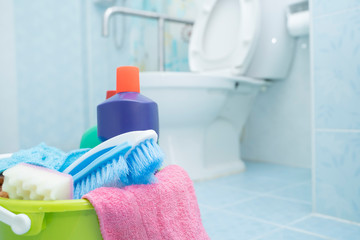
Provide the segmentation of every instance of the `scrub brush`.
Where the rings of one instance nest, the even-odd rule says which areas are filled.
[[[50,169],[25,163],[20,163],[8,169],[3,172],[4,178],[4,182],[2,186],[2,190],[8,193],[10,199],[39,200],[59,200],[72,199],[73,195],[73,181],[72,176]]]
[[[151,130],[139,131],[128,132],[114,137],[102,143],[85,154],[63,171],[73,176],[74,182],[74,198],[79,199],[85,194],[99,187],[110,186],[122,187],[130,184],[139,183],[145,184],[152,180],[151,176],[161,166],[163,159],[163,154],[159,147],[156,143],[157,139],[157,135],[155,131]]]

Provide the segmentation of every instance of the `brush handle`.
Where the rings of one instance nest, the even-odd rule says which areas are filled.
[[[101,164],[102,166],[106,160],[113,158],[114,159],[115,158],[119,159],[119,155],[123,155],[131,149],[131,146],[127,143],[129,142],[125,142],[120,145],[115,147],[97,158],[94,160],[85,164],[85,167],[79,170],[75,170],[76,174],[73,175],[73,178],[74,184],[77,184],[77,181],[85,176],[96,173],[97,170],[101,168]]]
[[[78,167],[78,165],[83,165],[82,162],[88,160],[86,161],[91,161],[95,159],[116,146],[118,146],[126,142],[132,146],[132,149],[129,150],[129,152],[136,146],[143,141],[147,139],[154,139],[155,143],[158,137],[154,130],[146,130],[142,131],[134,131],[121,134],[110,139],[93,148],[78,159],[65,169],[63,172],[73,175],[79,171],[73,172],[74,168]]]
[[[25,214],[15,214],[12,212],[0,206],[0,221],[10,226],[12,230],[15,234],[20,235],[27,233],[30,230],[31,226],[31,219]]]

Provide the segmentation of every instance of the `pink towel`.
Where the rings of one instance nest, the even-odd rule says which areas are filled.
[[[172,165],[165,168],[156,174],[158,182],[150,185],[132,185],[122,189],[118,188],[98,188],[87,194],[83,197],[90,201],[94,207],[97,213],[100,225],[101,232],[104,240],[192,240],[203,240],[210,239],[207,234],[202,224],[196,197],[192,182],[186,172],[180,166]]]

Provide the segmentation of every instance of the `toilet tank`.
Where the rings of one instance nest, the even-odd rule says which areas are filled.
[[[260,0],[260,20],[258,40],[252,60],[245,74],[247,76],[255,78],[276,80],[280,80],[286,78],[291,67],[294,53],[295,39],[288,34],[286,26],[287,19],[286,18],[286,11],[289,4],[293,0]]]

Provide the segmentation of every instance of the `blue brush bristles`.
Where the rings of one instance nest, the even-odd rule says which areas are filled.
[[[126,165],[124,157],[120,155],[118,159],[114,159],[109,163],[105,166],[100,168],[96,171],[83,178],[78,180],[79,181],[74,182],[74,198],[79,199],[85,194],[97,188],[102,187],[123,187],[127,181],[128,170]]]
[[[129,184],[143,184],[152,183],[154,179],[153,175],[161,166],[163,161],[164,155],[159,146],[153,139],[147,139],[136,146],[129,154],[126,159],[127,164],[129,168]]]
[[[129,142],[125,141],[119,145],[98,151],[78,162],[76,162],[65,171],[72,175],[74,180],[74,198],[79,199],[85,194],[99,187],[122,187],[134,184],[146,184],[153,183],[155,180],[154,174],[162,165],[164,155],[159,146],[153,138],[149,138],[137,143],[132,143],[136,146],[131,146]]]
[[[97,188],[102,187],[121,187],[127,185],[129,171],[124,155],[128,152],[131,147],[128,143],[124,143],[111,149],[98,157],[94,160],[89,159],[91,162],[84,168],[75,174],[71,172],[69,174],[73,174],[74,184],[74,198],[77,199],[81,198],[83,195]]]

